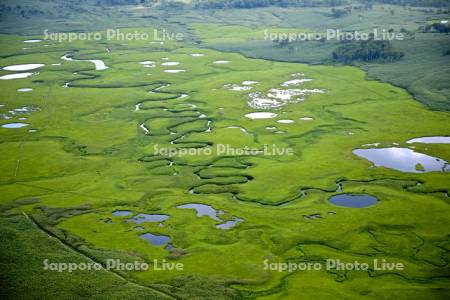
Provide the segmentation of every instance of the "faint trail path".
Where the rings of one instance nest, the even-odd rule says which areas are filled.
[[[16,165],[14,173],[14,178],[15,180],[18,174],[20,164],[20,160],[23,152],[23,148],[25,141],[22,141],[19,147],[18,156],[17,155]]]
[[[170,294],[162,290],[158,289],[154,287],[145,286],[130,280],[119,273],[112,270],[107,269],[105,264],[94,257],[85,252],[78,249],[60,238],[50,231],[46,229],[41,225],[31,216],[22,211],[22,212],[26,219],[30,221],[34,226],[45,234],[50,238],[55,240],[61,244],[67,250],[75,252],[91,262],[99,264],[103,266],[104,270],[111,273],[115,276],[128,283],[142,288],[150,290],[155,293],[170,299],[180,300],[183,299],[175,295]]]

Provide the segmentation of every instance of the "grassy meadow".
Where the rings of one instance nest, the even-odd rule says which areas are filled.
[[[365,144],[380,143],[380,147],[408,147],[407,140],[422,136],[448,135],[449,113],[428,109],[399,87],[366,78],[366,74],[356,67],[313,65],[246,58],[240,54],[194,47],[185,42],[113,41],[93,41],[22,43],[27,39],[41,36],[1,35],[0,66],[33,63],[46,64],[27,79],[0,80],[0,114],[22,107],[33,107],[33,112],[2,119],[0,123],[27,122],[28,126],[17,129],[0,128],[0,207],[3,296],[24,299],[50,298],[135,299],[300,299],[385,299],[444,299],[448,292],[448,252],[449,178],[446,172],[405,173],[386,168],[373,167],[370,162],[353,154],[352,150]],[[225,87],[229,84],[239,85],[244,81],[257,81],[251,92],[266,92],[293,78],[298,72],[313,80],[303,83],[302,88],[319,89],[324,92],[305,96],[305,100],[268,111],[277,113],[276,118],[251,120],[243,115],[259,110],[247,106],[249,91],[234,91]],[[104,263],[110,257],[128,261],[151,262],[155,259],[183,263],[183,271],[98,271],[61,273],[42,270],[42,260]],[[374,270],[360,271],[298,271],[292,273],[264,270],[264,262],[323,262],[331,256],[345,261],[371,262],[375,258],[404,263],[405,271]],[[328,201],[330,197],[341,192],[374,195],[380,201],[374,206],[358,209],[335,206]],[[262,149],[266,145],[293,149],[293,155],[224,155],[217,152],[216,145],[225,144],[237,149]],[[176,208],[187,203],[207,204],[220,211],[220,221],[243,220],[227,231],[217,227],[220,222],[207,216],[197,217],[194,210]],[[145,222],[137,226],[125,217],[111,215],[118,210],[171,216],[162,223]],[[449,145],[414,144],[417,151],[450,161]],[[172,156],[155,153],[156,146],[169,149],[209,149],[208,154]],[[173,249],[153,245],[139,236],[144,233],[169,236]],[[92,62],[61,60],[66,53],[78,60],[100,59],[110,68],[96,71]],[[152,32],[152,28],[130,28],[123,30]],[[216,33],[209,29],[203,32],[213,39]],[[178,66],[164,66],[165,62],[179,62]],[[21,88],[32,88],[32,92],[17,92]],[[153,67],[145,67],[144,61],[152,61]],[[166,70],[184,70],[167,74]],[[2,69],[0,76],[11,73]],[[279,124],[278,120],[294,120]]]
[[[341,18],[330,17],[330,8],[269,8],[242,10],[231,10],[207,12],[200,18],[191,16],[185,19],[195,30],[201,42],[201,46],[229,52],[239,52],[248,57],[282,61],[333,65],[337,64],[332,58],[332,51],[342,43],[334,39],[325,42],[302,40],[293,42],[286,47],[279,47],[269,38],[271,34],[321,33],[325,36],[327,29],[338,29],[342,33],[346,31],[370,32],[393,29],[395,33],[409,32],[403,40],[393,40],[392,44],[395,50],[401,51],[405,54],[401,60],[393,62],[352,62],[356,66],[366,71],[368,78],[390,83],[405,88],[418,100],[426,105],[429,109],[449,111],[449,98],[450,100],[448,81],[450,74],[450,56],[445,54],[449,48],[450,38],[446,33],[424,32],[421,28],[433,22],[448,19],[448,15],[436,9],[404,7],[385,5],[374,5],[371,10],[355,11]],[[389,13],[393,10],[394,14]]]

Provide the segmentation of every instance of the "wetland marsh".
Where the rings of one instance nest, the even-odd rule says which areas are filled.
[[[431,110],[418,101],[405,89],[368,78],[364,71],[354,66],[315,65],[250,58],[235,52],[207,48],[201,41],[217,34],[208,24],[188,23],[195,41],[90,41],[55,42],[38,35],[2,34],[0,54],[0,203],[3,276],[9,287],[3,292],[10,298],[22,299],[28,290],[31,299],[53,298],[132,299],[299,299],[299,294],[306,299],[443,299],[448,295],[450,154],[449,136],[450,112]],[[91,270],[66,273],[43,270],[42,261],[107,264],[109,258],[152,265],[154,260],[182,264],[184,268],[153,270]],[[264,268],[265,262],[305,264],[324,263],[330,258],[348,262],[369,263],[375,259],[404,264],[404,270],[384,269],[350,270],[276,271]],[[123,28],[126,32],[153,32],[153,27]],[[267,155],[265,149],[280,150]]]

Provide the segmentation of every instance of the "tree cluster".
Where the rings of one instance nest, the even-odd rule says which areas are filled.
[[[0,15],[7,14],[17,14],[21,16],[22,17],[27,17],[45,14],[45,12],[34,8],[26,7],[19,5],[10,6],[6,5],[0,4]]]
[[[273,6],[284,7],[305,7],[328,6],[340,6],[348,2],[345,0],[194,0],[193,4],[195,8],[206,9],[215,9],[246,8],[252,8]]]
[[[376,3],[385,4],[404,6],[425,7],[448,7],[450,6],[450,2],[447,0],[358,0],[362,3],[366,4],[368,3],[372,5]]]
[[[450,31],[450,24],[448,23],[442,23],[438,22],[440,23],[435,23],[428,25],[425,26],[425,32],[435,32],[444,33],[448,34]]]
[[[357,41],[345,42],[344,45],[338,47],[333,51],[332,56],[334,60],[346,63],[349,63],[355,61],[374,61],[378,60],[389,61],[393,61],[401,59],[404,55],[404,53],[399,51],[394,51],[392,45],[391,41],[382,40],[384,41],[378,40],[369,39],[364,41]]]

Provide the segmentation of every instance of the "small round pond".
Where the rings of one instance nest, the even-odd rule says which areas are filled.
[[[375,205],[378,201],[375,197],[369,195],[363,194],[337,194],[339,195],[335,195],[330,198],[330,202],[335,205],[353,208],[362,208],[371,206]]]

